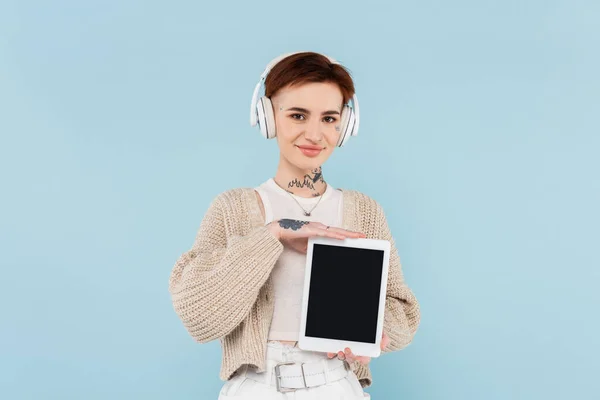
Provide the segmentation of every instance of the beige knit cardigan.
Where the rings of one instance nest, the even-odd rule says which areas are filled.
[[[180,256],[173,267],[169,281],[169,290],[175,311],[194,340],[202,344],[219,338],[222,349],[222,362],[219,376],[223,380],[230,379],[236,370],[244,364],[255,366],[259,372],[265,371],[267,338],[273,311],[273,289],[270,274],[283,249],[282,243],[266,228],[258,199],[253,188],[235,188],[221,193],[213,199],[202,221],[191,249]],[[342,228],[365,233],[367,238],[385,239],[390,241],[391,248],[384,319],[384,330],[391,339],[384,353],[403,349],[411,342],[420,322],[420,312],[417,300],[404,281],[399,256],[382,208],[376,201],[358,191],[343,190],[343,213]],[[369,366],[354,362],[355,372],[363,387],[369,387],[373,382]]]

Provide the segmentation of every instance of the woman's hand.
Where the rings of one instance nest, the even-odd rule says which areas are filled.
[[[354,355],[348,347],[344,351],[340,351],[337,353],[328,353],[328,358],[332,358],[336,356],[341,360],[347,360],[347,362],[351,364],[355,361],[359,361],[361,364],[365,365],[369,363],[372,357],[364,356],[358,356]],[[388,335],[384,331],[382,337],[380,347],[382,351],[389,344],[390,340]]]
[[[365,234],[361,233],[334,227],[330,227],[318,222],[313,222],[291,219],[280,219],[267,224],[268,229],[284,244],[302,253],[306,253],[308,245],[308,238],[316,236],[328,237],[342,240],[346,238],[366,238]]]

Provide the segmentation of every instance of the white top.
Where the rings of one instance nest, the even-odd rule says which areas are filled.
[[[298,252],[284,245],[283,251],[272,272],[272,278],[274,286],[274,311],[267,340],[298,341],[302,303],[303,287],[305,272],[306,254]],[[284,218],[319,222],[334,227],[341,227],[343,206],[342,205],[343,196],[341,191],[335,189],[328,184],[320,202],[311,213],[311,216],[305,216],[302,208],[309,212],[319,200],[319,197],[307,198],[294,195],[288,192],[277,184],[271,177],[270,179],[255,188],[261,197],[265,211],[265,224]],[[300,204],[294,202],[294,197]]]

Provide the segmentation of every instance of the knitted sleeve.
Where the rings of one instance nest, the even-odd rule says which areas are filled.
[[[418,302],[415,296],[405,282],[402,271],[401,264],[397,248],[382,207],[377,203],[377,209],[379,233],[379,238],[390,241],[391,246],[387,288],[386,304],[384,316],[384,330],[390,338],[390,342],[383,352],[388,352],[400,350],[409,345],[413,338],[418,328],[420,321],[420,310]]]
[[[236,328],[249,313],[263,285],[283,250],[283,244],[264,226],[256,227],[243,236],[228,236],[226,220],[237,216],[224,212],[227,199],[221,195],[213,200],[201,223],[192,247],[178,258],[172,270],[169,281],[169,290],[175,311],[189,333],[197,342],[204,343],[223,337]]]

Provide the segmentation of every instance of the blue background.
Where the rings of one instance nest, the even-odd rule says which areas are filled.
[[[194,344],[173,311],[167,288],[170,271],[179,254],[190,248],[209,201],[224,189],[257,185],[275,173],[278,159],[277,142],[264,140],[248,121],[252,90],[267,62],[282,53],[306,49],[325,53],[344,63],[354,76],[361,107],[361,132],[324,165],[324,176],[333,186],[361,190],[378,200],[385,209],[400,252],[406,278],[422,305],[422,325],[410,347],[372,361],[374,384],[369,390],[375,399],[600,399],[599,289],[600,117],[600,4],[594,1],[527,1],[263,2],[21,1],[0,1],[0,244],[1,248],[0,333],[0,398],[9,399],[215,399],[222,382],[218,379],[220,344]]]

